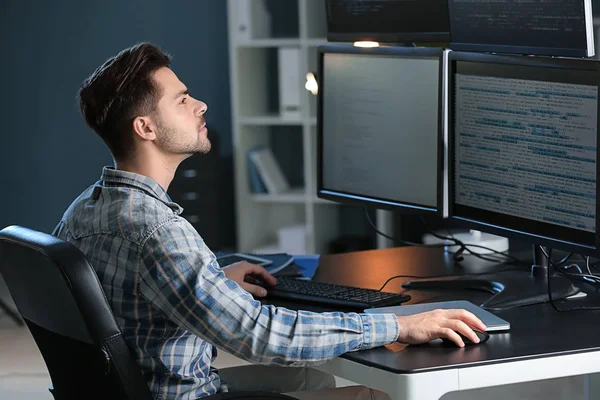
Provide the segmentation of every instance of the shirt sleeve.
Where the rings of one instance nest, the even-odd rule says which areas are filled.
[[[164,313],[172,322],[216,346],[245,360],[257,363],[284,365],[306,365],[319,363],[347,352],[384,345],[397,340],[400,326],[394,314],[377,315],[339,312],[317,313],[305,311],[295,311],[269,305],[262,305],[234,281],[228,280],[216,261],[214,254],[210,251],[196,231],[184,219],[178,218],[159,228],[143,245],[139,269],[141,294]]]

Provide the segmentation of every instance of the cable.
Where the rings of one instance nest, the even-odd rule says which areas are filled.
[[[393,276],[386,280],[385,282],[379,290],[382,291],[385,286],[391,281],[395,279],[403,278],[412,279],[421,279],[425,280],[427,279],[450,278],[454,278],[469,277],[486,275],[509,271],[517,270],[522,271],[522,268],[514,267],[509,267],[504,269],[496,271],[481,272],[477,273],[453,274],[448,274],[429,276],[400,275]]]
[[[365,214],[369,224],[376,233],[394,242],[395,243],[399,243],[411,246],[429,248],[439,248],[446,247],[446,244],[435,244],[429,245],[411,242],[395,238],[385,233],[380,231],[372,220],[368,212],[368,208],[365,208]]]
[[[495,254],[508,258],[513,262],[520,262],[521,260],[509,255],[505,252],[501,252],[491,248],[479,245],[473,244],[467,244],[455,238],[453,234],[448,230],[449,237],[445,237],[436,233],[430,229],[425,218],[421,216],[420,218],[422,223],[424,224],[428,232],[439,239],[446,240],[454,241],[460,247],[459,251],[466,251],[472,255],[487,261],[498,262],[502,262],[503,260],[494,259],[480,254],[472,251],[468,248],[479,248],[487,250]]]
[[[565,276],[571,278],[575,278],[580,279],[593,284],[600,284],[600,276],[597,276],[592,273],[590,268],[589,257],[585,257],[587,269],[589,273],[585,274],[577,264],[572,264],[568,266],[562,267],[560,266],[561,262],[557,263],[554,263],[551,258],[551,254],[552,250],[548,254],[542,246],[541,249],[542,253],[547,257],[549,261],[549,265],[555,270]],[[579,271],[579,273],[572,273],[568,271],[568,269],[576,267]],[[561,260],[566,260],[571,257],[572,253],[566,257]]]
[[[522,261],[515,257],[511,256],[505,252],[501,252],[491,248],[479,245],[473,244],[467,244],[455,238],[451,232],[448,232],[450,236],[449,238],[440,235],[428,229],[428,232],[434,236],[444,240],[451,240],[456,242],[460,247],[455,256],[456,261],[462,261],[460,254],[465,251],[471,255],[486,261],[492,262],[503,263],[518,263]],[[508,261],[504,259],[499,259],[489,255],[484,255],[473,251],[469,248],[481,248],[490,251],[494,254],[496,254],[506,258]]]
[[[595,311],[600,310],[600,307],[588,306],[580,306],[572,307],[568,309],[562,309],[558,307],[554,300],[552,296],[551,283],[551,268],[547,268],[547,285],[549,301],[553,309],[558,312],[583,311]],[[544,246],[539,246],[541,251],[547,258],[550,266],[556,269],[557,266],[555,265],[550,256],[552,251],[551,249],[548,254],[543,247]],[[599,279],[596,283],[600,283],[600,279],[592,274],[595,279]],[[587,264],[589,265],[589,257],[586,257]]]
[[[497,262],[504,262],[500,260],[487,257],[472,251],[468,247],[482,248],[509,259],[509,262],[518,263],[523,261],[517,258],[490,248],[478,245],[467,245],[461,241],[453,237],[445,237],[437,234],[431,231],[427,228],[432,235],[440,239],[454,242],[456,246],[459,246],[459,250],[453,254],[456,262],[460,261],[460,254],[465,251],[476,257],[486,261]],[[571,252],[557,263],[552,260],[551,255],[552,249],[549,255],[543,246],[539,246],[541,251],[548,260],[549,266],[558,271],[562,274],[571,277],[579,278],[592,283],[600,284],[600,278],[592,273],[590,267],[597,269],[594,264],[600,263],[600,260],[590,265],[590,257],[586,257],[586,266],[589,274],[573,274],[565,271],[561,271],[559,266],[567,261],[574,255]],[[379,230],[374,223],[368,213],[368,209],[365,207],[365,214],[370,225],[376,233],[394,242],[399,242],[406,245],[427,248],[433,248],[448,247],[446,243],[426,245],[426,244],[415,243],[403,240],[399,240]],[[386,281],[378,291],[382,291],[389,282],[395,279],[401,278],[418,279],[433,279],[447,277],[453,277],[474,276],[483,275],[511,270],[522,270],[519,268],[508,268],[501,271],[486,272],[469,274],[442,275],[425,277],[421,276],[401,275],[393,276]],[[550,304],[556,312],[585,311],[589,311],[600,310],[600,307],[580,306],[582,307],[572,307],[566,310],[561,309],[557,306],[552,297],[551,286],[551,268],[547,268],[547,287]],[[494,311],[501,311],[519,307],[521,305],[502,308],[485,308]],[[423,223],[427,226],[426,221],[421,217]]]
[[[453,253],[447,250],[445,251],[453,255],[455,262],[458,263],[462,260],[461,254],[465,251],[477,258],[490,262],[499,263],[514,262],[518,262],[522,261],[511,256],[487,247],[476,245],[467,245],[455,238],[444,237],[430,231],[431,234],[443,240],[454,242],[454,245],[459,247],[458,251]],[[424,244],[411,242],[395,238],[383,232],[378,229],[368,213],[368,209],[365,207],[365,213],[367,220],[374,231],[378,234],[392,241],[397,244],[398,243],[411,246],[426,248],[445,248],[450,245],[445,243],[435,244]],[[469,249],[469,247],[476,247],[485,249],[509,259],[509,261],[502,259],[495,258],[477,253]]]
[[[557,307],[559,306],[556,305],[552,296],[551,283],[552,277],[551,270],[550,266],[554,266],[551,257],[551,249],[549,254],[547,253],[543,247],[544,246],[539,246],[541,250],[547,258],[550,265],[548,266],[547,271],[547,288],[549,300],[551,305],[554,310],[558,312],[562,312],[563,311]]]
[[[582,271],[579,265],[575,264],[569,265],[564,267],[554,266],[554,269],[562,275],[572,278],[580,279],[592,284],[600,285],[600,276],[592,274],[587,274]],[[568,271],[572,268],[577,268],[580,273],[572,273]]]
[[[488,247],[474,244],[467,244],[455,238],[453,234],[448,231],[450,237],[446,237],[436,233],[428,227],[428,225],[424,217],[420,217],[421,221],[425,226],[428,232],[435,237],[444,240],[452,241],[459,247],[458,251],[454,253],[456,262],[462,261],[461,254],[465,251],[474,256],[483,260],[491,262],[503,263],[509,262],[518,263],[522,261],[507,254]],[[469,248],[481,248],[508,259],[510,261],[491,257],[488,255],[483,255],[473,251]]]
[[[557,263],[557,265],[561,265],[567,262],[567,261],[575,254],[571,252]]]
[[[572,252],[559,261],[555,263],[553,261],[550,257],[550,254],[547,253],[543,246],[539,246],[542,252],[548,259],[550,264],[554,264],[558,266],[559,266],[567,262],[574,254]]]

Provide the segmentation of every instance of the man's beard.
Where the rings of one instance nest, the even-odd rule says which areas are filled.
[[[186,135],[177,131],[177,129],[172,128],[163,123],[161,118],[157,117],[156,122],[158,130],[157,141],[160,148],[172,154],[184,154],[191,155],[199,153],[204,154],[208,153],[211,149],[211,143],[208,137],[203,137],[199,131],[204,123],[204,118],[198,123],[196,133],[196,141],[192,141],[185,143],[178,142],[178,137],[183,137]]]

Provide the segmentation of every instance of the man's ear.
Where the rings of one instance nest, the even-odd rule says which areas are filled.
[[[144,140],[156,140],[156,127],[153,121],[149,117],[143,116],[145,117],[136,117],[133,121],[133,130],[136,135],[140,138]]]

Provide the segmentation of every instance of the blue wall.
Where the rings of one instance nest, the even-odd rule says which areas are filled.
[[[85,188],[97,180],[104,165],[112,164],[112,160],[102,141],[85,124],[79,113],[75,97],[80,83],[102,62],[122,49],[141,41],[152,41],[174,56],[172,67],[194,96],[209,104],[207,119],[210,130],[220,136],[220,152],[226,170],[231,170],[231,134],[226,0],[131,0],[127,1],[113,0],[83,1],[71,0],[3,0],[0,4],[0,117],[0,228],[10,224],[19,224],[44,231],[51,231],[70,202]],[[232,178],[223,182],[228,198],[224,203],[233,206]],[[230,223],[230,237],[234,238],[232,208],[223,211]]]

